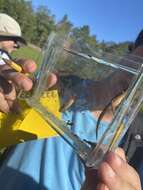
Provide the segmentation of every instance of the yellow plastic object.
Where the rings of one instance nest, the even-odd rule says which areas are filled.
[[[18,72],[22,72],[22,67],[13,61],[8,59],[2,58],[6,64],[7,64],[16,71]]]
[[[0,113],[0,141],[0,148],[7,147],[7,146],[34,139],[47,138],[52,137],[57,135],[57,133],[46,123],[44,119],[42,119],[40,115],[33,109],[28,106],[25,102],[21,102],[22,109],[22,113],[20,114],[15,114],[11,113],[7,114]],[[41,99],[42,104],[48,108],[52,113],[59,118],[61,117],[59,110],[60,105],[59,101],[58,92],[56,90],[45,93]]]

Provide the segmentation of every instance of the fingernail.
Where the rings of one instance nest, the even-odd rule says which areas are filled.
[[[96,190],[109,190],[107,186],[105,184],[101,183],[97,185]]]
[[[6,114],[11,110],[4,108],[6,109],[2,108],[1,107],[0,111]]]
[[[31,72],[35,71],[37,66],[35,62],[32,60],[29,59],[27,60],[22,61],[23,69],[27,72]]]
[[[120,166],[122,164],[122,160],[117,154],[113,152],[109,152],[106,158],[107,162],[111,162],[112,161],[116,162],[116,165]]]
[[[29,79],[23,79],[23,80],[19,82],[19,85],[23,90],[28,91],[32,88],[32,81]]]
[[[25,63],[24,68],[26,71],[31,73],[35,71],[36,69],[36,65],[34,63],[28,62],[29,63]]]

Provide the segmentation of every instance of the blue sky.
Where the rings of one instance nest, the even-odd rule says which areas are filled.
[[[70,21],[76,26],[89,25],[91,30],[91,34],[96,34],[97,40],[102,41],[102,40],[119,42],[126,41],[133,41],[136,37],[138,33],[143,27],[143,0],[59,0],[32,0],[33,6],[36,7],[40,5],[44,5],[48,7],[56,17],[56,21],[59,21],[66,13],[68,16]]]

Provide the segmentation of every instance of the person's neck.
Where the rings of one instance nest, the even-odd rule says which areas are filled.
[[[102,119],[103,122],[111,122],[113,118],[113,112],[111,111],[107,111],[104,115]],[[96,118],[98,119],[103,110],[98,110],[94,111],[91,111],[92,115]]]

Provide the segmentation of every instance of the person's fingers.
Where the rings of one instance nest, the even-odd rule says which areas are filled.
[[[107,162],[103,162],[100,166],[98,172],[98,174],[101,180],[101,182],[111,190],[135,190],[135,189],[132,185],[128,183],[117,175]],[[138,190],[140,190],[139,188]]]
[[[3,77],[0,77],[0,84],[1,100],[1,106],[5,107],[3,108],[5,110],[2,110],[2,107],[1,110],[2,111],[7,113],[11,108],[12,110],[13,104],[14,100],[15,102],[16,96],[16,91],[14,86],[12,82],[10,82],[6,81]]]
[[[109,188],[103,183],[99,183],[96,188],[96,190],[109,190]]]
[[[109,152],[106,158],[106,161],[110,166],[113,170],[116,175],[120,178],[124,180],[126,180],[126,182],[131,183],[134,187],[138,186],[139,182],[139,178],[137,172],[125,161],[119,156],[116,154],[112,152]]]
[[[14,113],[18,114],[22,112],[22,110],[20,104],[15,100],[13,101],[8,101],[8,104],[11,112]]]
[[[6,101],[8,100],[12,101],[16,99],[16,91],[13,84],[10,82],[9,82],[2,77],[0,77],[0,91],[3,95]]]
[[[32,80],[25,75],[26,74],[16,72],[9,70],[3,70],[1,73],[4,78],[13,82],[17,87],[26,91],[28,91],[32,88],[33,84]]]
[[[17,61],[17,62],[22,68],[25,73],[32,73],[36,71],[37,66],[35,62],[33,60],[29,59],[20,59],[18,60]]]
[[[15,101],[16,97],[16,93],[15,86],[16,86],[20,89],[27,91],[28,91],[32,88],[33,84],[32,80],[25,75],[25,73],[33,73],[36,69],[36,65],[34,61],[30,60],[21,60],[21,62],[19,62],[20,67],[21,66],[24,73],[21,73],[17,72],[13,69],[7,64],[1,65],[0,68],[0,109],[1,111],[6,113],[13,109],[14,110],[19,110],[19,106],[18,105]]]
[[[0,92],[0,111],[5,112],[3,113],[8,113],[9,111],[9,107],[8,103],[5,99],[4,95]]]
[[[35,72],[35,71],[37,67],[36,63],[32,60],[30,59],[20,59],[15,62],[15,63],[22,67],[22,72],[27,73],[31,73]],[[11,70],[9,69],[14,70],[7,64],[2,64],[4,65],[0,65],[0,71],[7,70]]]
[[[13,91],[13,87],[12,83],[8,82],[7,80],[0,76],[0,92],[7,95],[7,94],[11,93],[12,89]]]
[[[47,88],[50,88],[54,86],[54,84],[55,86],[58,80],[57,75],[53,73],[50,73],[49,77],[48,78],[47,84]]]
[[[125,161],[127,161],[124,150],[123,149],[118,147],[117,149],[116,147],[115,153],[119,156]]]
[[[5,78],[6,80],[10,80],[17,86],[21,89],[26,90],[24,91],[29,91],[32,87],[33,83],[31,79],[30,79],[23,73],[19,73],[15,71],[13,70],[15,69],[10,68],[10,66],[6,64],[5,64],[1,66],[0,67],[0,72],[1,76]],[[36,67],[36,65],[34,61],[30,60],[23,60],[25,61],[21,61],[21,63],[20,63],[25,73],[31,73],[35,71]]]

